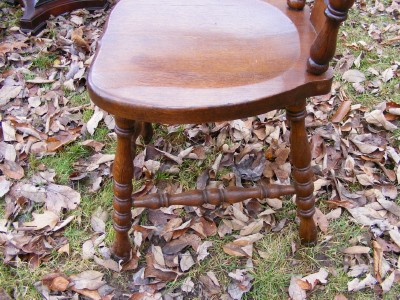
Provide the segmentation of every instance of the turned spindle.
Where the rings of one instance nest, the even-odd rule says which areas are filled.
[[[302,103],[295,106],[291,106],[287,108],[287,116],[290,123],[290,134],[291,152],[290,156],[293,167],[293,173],[294,185],[296,193],[296,198],[297,212],[300,219],[300,224],[299,233],[302,243],[306,245],[312,245],[316,243],[317,237],[317,232],[313,217],[315,210],[315,202],[313,194],[314,189],[313,178],[313,172],[311,168],[311,155],[310,146],[308,142],[307,134],[305,125],[306,109],[306,103],[305,99]]]
[[[133,172],[133,160],[135,151],[134,147],[131,143],[132,140],[137,138],[138,132],[135,127],[135,122],[127,119],[116,117],[115,120],[116,121],[115,132],[117,135],[117,147],[115,159],[113,166],[113,178],[114,176],[113,189],[114,193],[113,202],[114,211],[113,216],[114,228],[116,232],[115,240],[112,249],[113,256],[119,260],[125,261],[129,260],[131,251],[131,246],[128,234],[132,224],[131,205],[131,196],[133,188],[132,184]]]
[[[307,72],[317,75],[322,74],[328,70],[330,61],[333,57],[335,53],[338,33],[340,25],[343,22],[347,19],[348,11],[354,3],[354,0],[330,0],[325,11],[326,20],[319,33],[310,50],[310,56],[307,63]]]
[[[304,7],[306,3],[306,1],[304,0],[287,0],[287,5],[288,5],[290,9],[297,10],[302,10]]]
[[[178,205],[199,206],[205,204],[220,205],[224,203],[228,203],[231,204],[243,201],[247,199],[254,198],[262,199],[267,198],[276,198],[285,195],[293,194],[295,191],[294,187],[290,185],[275,185],[271,184],[271,185],[252,187],[254,188],[231,187],[224,189],[217,188],[201,190],[193,190],[178,194],[170,194],[161,192],[157,194],[153,194],[138,198],[132,198],[133,205],[136,207],[144,207],[154,209],[162,207],[167,207],[173,205]]]

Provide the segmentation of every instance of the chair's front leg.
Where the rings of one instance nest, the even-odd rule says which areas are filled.
[[[310,165],[311,161],[311,155],[310,146],[308,142],[305,125],[306,109],[306,100],[295,106],[291,106],[287,108],[287,114],[290,125],[291,161],[293,165],[293,170],[294,184],[296,192],[296,202],[298,215],[300,219],[300,224],[299,233],[302,243],[308,245],[315,245],[317,238],[317,233],[315,224],[313,217],[315,210],[315,202],[313,194],[314,185],[313,184],[313,172]]]
[[[113,167],[113,172],[114,182],[113,186],[114,194],[113,202],[114,212],[113,216],[114,228],[116,231],[116,237],[112,248],[112,252],[116,259],[125,261],[129,260],[131,252],[131,245],[128,233],[131,227],[132,222],[131,221],[131,204],[133,169],[133,161],[135,150],[130,148],[135,146],[131,144],[132,139],[136,140],[138,132],[135,129],[135,123],[134,121],[116,117],[116,122],[115,131],[117,135],[117,146],[116,155]]]

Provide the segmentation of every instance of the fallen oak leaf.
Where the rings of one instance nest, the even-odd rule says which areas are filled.
[[[86,124],[87,131],[92,135],[93,135],[99,123],[103,118],[104,116],[104,112],[96,106],[95,112]]]
[[[370,287],[376,284],[377,282],[377,280],[370,274],[369,274],[362,280],[361,280],[358,278],[356,278],[348,283],[348,291],[358,291],[367,287]]]
[[[54,183],[50,183],[46,188],[46,208],[58,214],[59,214],[63,208],[70,210],[75,209],[81,201],[81,197],[80,193],[67,186],[52,184]]]
[[[17,41],[13,41],[15,42],[4,42],[0,43],[0,55],[3,55],[7,53],[7,52],[11,52],[15,49],[19,50],[23,48],[27,48],[29,46],[23,42]]]
[[[389,292],[394,282],[396,273],[394,270],[381,284],[382,289],[384,293],[385,293]]]
[[[72,31],[71,38],[72,42],[77,46],[87,51],[90,51],[90,47],[88,43],[83,39],[83,28],[81,27],[78,28]]]
[[[9,178],[13,179],[18,180],[22,179],[24,176],[25,175],[24,170],[18,163],[13,161],[5,160],[3,164],[4,165],[0,165],[0,168],[3,173]]]
[[[306,294],[305,289],[302,288],[301,284],[304,283],[300,278],[302,277],[298,276],[292,276],[291,279],[288,291],[289,293],[290,298],[293,300],[305,300],[306,298]]]
[[[92,270],[88,270],[90,271],[84,271],[76,275],[74,275],[70,276],[70,278],[74,284],[74,288],[81,290],[85,289],[90,290],[96,290],[100,287],[107,283],[106,282],[102,280],[104,274],[98,271]]]
[[[342,75],[342,79],[352,83],[358,83],[362,82],[366,80],[365,74],[358,70],[352,69],[351,69],[347,71]]]
[[[369,133],[370,134],[363,134],[355,135],[350,138],[350,141],[352,141],[362,153],[366,154],[370,154],[377,150],[382,151],[385,149],[380,146],[384,146],[385,144],[377,135],[373,135]]]
[[[184,272],[190,269],[195,263],[192,256],[188,250],[187,252],[183,253],[180,262],[180,267],[183,272]]]
[[[197,262],[199,262],[206,258],[209,254],[207,249],[213,245],[213,242],[209,241],[205,241],[198,247],[196,253],[197,251]]]
[[[320,229],[323,233],[327,233],[328,229],[329,222],[327,216],[321,212],[317,207],[313,216],[313,218],[316,224]]]
[[[373,256],[374,260],[374,274],[379,283],[382,283],[382,274],[383,270],[382,268],[383,252],[382,248],[378,242],[374,241],[372,241],[372,245],[374,250]]]
[[[144,273],[144,277],[152,277],[165,281],[171,281],[177,279],[175,278],[181,274],[179,273],[168,269],[160,270],[160,268],[155,268],[154,266],[155,262],[153,254],[151,252],[146,255],[146,267]]]
[[[368,123],[371,124],[383,127],[387,130],[392,131],[396,130],[397,128],[397,126],[396,126],[387,120],[386,119],[381,110],[375,110],[371,112],[365,114],[365,118]]]
[[[112,259],[107,259],[103,260],[95,255],[93,257],[94,260],[97,264],[115,272],[120,272],[122,268],[120,264]]]
[[[66,275],[59,273],[51,273],[53,274],[48,274],[43,277],[41,281],[43,285],[47,286],[51,291],[63,292],[63,291],[67,290],[68,286],[70,283],[70,281]]]
[[[91,147],[97,152],[101,151],[105,145],[102,143],[95,140],[87,140],[81,143],[83,144],[81,145]]]
[[[22,89],[22,86],[16,86],[4,85],[0,90],[0,107],[5,105],[12,99],[18,96]]]
[[[74,130],[61,132],[57,135],[48,138],[45,142],[45,148],[47,152],[54,152],[56,151],[65,145],[66,145],[76,140],[80,135],[78,132],[74,132],[78,129]],[[35,154],[37,152],[31,151]],[[40,147],[39,150],[41,149]]]
[[[338,109],[332,117],[331,121],[333,122],[331,123],[340,123],[348,113],[350,110],[351,106],[351,102],[350,100],[346,100],[342,102],[341,103]]]
[[[6,177],[4,176],[0,176],[0,198],[7,194],[9,191],[12,183],[10,181],[6,180]]]
[[[193,288],[194,288],[194,284],[192,280],[191,281],[191,277],[186,278],[184,281],[183,281],[181,289],[183,289],[181,290],[188,293],[192,292]]]
[[[312,290],[318,283],[322,283],[323,284],[327,283],[327,279],[328,275],[329,274],[327,270],[323,268],[321,268],[317,273],[311,274],[302,278],[301,280],[309,283],[311,287],[310,289]]]
[[[34,220],[30,222],[26,222],[22,224],[24,230],[39,230],[44,228],[48,225],[51,230],[55,227],[59,220],[59,216],[53,212],[51,211],[44,211],[42,214],[32,213]],[[22,228],[17,229],[22,231]]]
[[[342,252],[346,254],[352,254],[350,255],[359,254],[367,254],[369,253],[371,249],[369,247],[361,246],[352,246],[343,250]]]

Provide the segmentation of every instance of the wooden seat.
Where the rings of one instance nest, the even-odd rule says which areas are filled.
[[[238,118],[263,113],[267,109],[283,108],[293,100],[286,97],[286,92],[296,93],[304,97],[328,92],[330,88],[332,71],[317,77],[305,72],[305,64],[309,56],[309,50],[316,36],[315,30],[310,21],[308,9],[301,13],[289,9],[283,0],[274,0],[267,2],[256,0],[190,0],[141,0],[135,1],[121,0],[111,14],[89,77],[89,88],[93,91],[92,96],[97,105],[113,113],[138,120],[167,123],[178,123],[216,121]],[[224,115],[217,112],[224,108]]]
[[[131,206],[155,208],[176,204],[191,205],[233,203],[253,197],[257,198],[274,197],[295,193],[300,221],[300,238],[304,244],[313,244],[316,240],[316,229],[312,217],[315,210],[314,206],[311,158],[304,121],[306,116],[306,97],[325,94],[330,91],[333,73],[328,64],[334,55],[338,30],[354,0],[316,0],[312,14],[305,6],[305,0],[288,0],[288,5],[280,0],[120,0],[111,12],[88,77],[88,87],[91,99],[100,107],[116,116],[117,151],[113,169],[114,179],[114,227],[117,235],[112,252],[118,259],[127,260],[130,254],[129,231],[131,227]],[[296,145],[291,154],[294,184],[285,186],[272,185],[248,189],[238,188],[195,190],[176,195],[158,194],[132,199],[133,158],[135,151],[135,140],[141,133],[148,141],[151,137],[151,122],[168,123],[196,123],[236,119],[264,113],[276,109],[286,109],[291,128],[291,143]]]

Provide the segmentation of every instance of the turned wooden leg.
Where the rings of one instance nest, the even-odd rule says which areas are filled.
[[[311,161],[311,155],[310,146],[308,142],[305,125],[306,109],[306,103],[305,99],[302,103],[295,106],[291,106],[287,108],[287,114],[291,127],[290,133],[291,153],[291,159],[293,166],[293,170],[294,184],[296,192],[296,200],[297,210],[300,221],[299,235],[303,244],[310,245],[315,245],[317,238],[317,230],[313,218],[312,218],[315,211],[315,202],[313,194],[314,186],[312,179],[313,177],[313,172],[310,165]]]
[[[151,123],[143,122],[136,122],[135,125],[135,132],[139,133],[138,134],[133,136],[132,137],[131,141],[132,155],[135,156],[136,146],[136,140],[139,134],[142,136],[145,144],[149,144],[150,143],[153,136],[153,130],[152,125]]]
[[[145,144],[149,144],[151,142],[153,135],[153,131],[152,124],[150,123],[144,122],[142,125],[141,134],[144,140]]]
[[[132,143],[131,142],[133,138],[137,137],[138,131],[136,130],[134,121],[116,117],[116,122],[115,131],[117,135],[117,146],[116,155],[113,167],[113,172],[114,182],[113,186],[114,194],[113,202],[114,212],[113,216],[114,228],[116,231],[116,237],[112,249],[112,253],[116,259],[125,261],[129,260],[131,251],[131,245],[128,233],[131,227],[131,204],[133,169],[134,147],[131,152]]]

